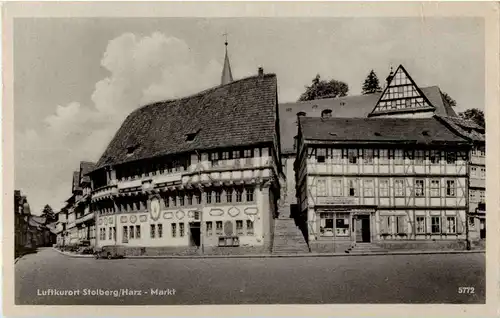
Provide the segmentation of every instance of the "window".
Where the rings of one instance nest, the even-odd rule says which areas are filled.
[[[404,179],[395,179],[394,182],[395,196],[397,197],[401,197],[405,196]]]
[[[404,153],[404,159],[413,160],[414,158],[414,154],[412,150],[405,150]]]
[[[162,238],[163,234],[163,229],[162,224],[158,224],[158,238]]]
[[[350,214],[348,213],[337,213],[336,216],[335,226],[336,232],[336,236],[349,236],[350,232],[349,230],[350,226],[350,221],[349,223],[350,218]]]
[[[355,164],[357,163],[357,159],[358,155],[357,149],[349,149],[348,152],[349,163],[351,164]]]
[[[342,196],[343,191],[342,190],[342,180],[340,179],[334,179],[333,181],[332,179],[332,184],[333,196]]]
[[[169,203],[170,199],[169,196],[165,196],[167,197],[163,197],[165,198],[163,199],[165,207],[169,208],[167,207],[169,207]]]
[[[234,159],[239,159],[240,157],[240,151],[238,150],[234,150],[232,153],[233,160]]]
[[[237,234],[241,234],[242,236],[243,232],[243,221],[241,220],[236,220],[236,230]]]
[[[403,155],[403,150],[396,149],[398,150],[394,150],[394,160],[395,164],[403,164],[404,160]]]
[[[222,221],[216,221],[216,234],[218,235],[222,235]]]
[[[396,224],[397,228],[396,230],[398,234],[402,234],[406,233],[406,221],[405,216],[397,216],[397,222]]]
[[[424,180],[418,179],[416,180],[415,181],[415,196],[420,197],[424,196]]]
[[[156,226],[155,224],[151,224],[150,227],[150,236],[151,238],[155,238],[156,230]]]
[[[324,179],[318,179],[317,182],[317,196],[325,196],[327,195],[326,190],[326,180]]]
[[[116,227],[111,228],[113,229],[113,240],[117,241],[116,240]],[[91,236],[93,236],[92,234]]]
[[[177,231],[176,223],[172,223],[171,225],[172,237],[176,237]]]
[[[480,202],[485,202],[485,192],[484,190],[480,190]]]
[[[469,230],[474,231],[475,227],[475,218],[473,217],[469,217]]]
[[[447,152],[446,156],[446,160],[448,164],[455,164],[456,160],[456,153],[454,152]]]
[[[431,164],[439,164],[440,160],[440,151],[436,150],[431,150],[430,155],[430,160]]]
[[[221,193],[219,190],[215,192],[215,201],[216,203],[220,203],[221,201]]]
[[[246,191],[246,200],[247,202],[251,202],[254,201],[254,189],[252,188],[247,188]]]
[[[222,158],[223,160],[227,160],[230,159],[229,156],[229,152],[225,151],[227,152],[222,152]]]
[[[485,173],[486,168],[485,170],[485,168],[481,168],[481,174],[480,175],[481,179],[485,179],[486,178]]]
[[[236,192],[236,202],[242,202],[242,191],[241,189],[237,189]]]
[[[107,239],[112,240],[113,231],[111,226],[109,229],[109,238]]]
[[[207,221],[206,224],[206,228],[207,236],[212,236],[213,229],[213,225],[212,221]]]
[[[130,239],[134,239],[134,226],[130,226],[129,231]]]
[[[426,232],[425,227],[425,217],[421,216],[417,216],[416,219],[416,233],[421,234]]]
[[[332,149],[332,159],[333,163],[341,163],[342,161],[342,149]]]
[[[351,197],[357,196],[356,181],[357,180],[352,179],[348,181],[349,187],[349,196],[353,196]]]
[[[231,189],[227,189],[226,192],[226,201],[228,202],[232,202],[233,190]]]
[[[183,196],[182,193],[179,197],[179,204],[180,206],[184,206],[185,200],[184,194]]]
[[[324,163],[326,160],[326,149],[324,148],[318,148],[316,151],[316,158],[318,163]]]
[[[244,152],[244,158],[246,158],[245,161],[246,164],[251,164],[252,162],[253,153],[253,149],[245,149]]]
[[[374,153],[373,149],[364,149],[363,154],[364,163],[367,164],[373,164],[373,161]]]
[[[431,180],[431,187],[430,191],[431,197],[439,197],[440,195],[440,180],[433,179],[435,180]]]
[[[456,189],[455,180],[447,180],[446,183],[446,194],[448,197],[452,197],[456,195]]]
[[[389,155],[389,153],[387,149],[380,149],[379,152],[379,163],[386,164],[388,163]]]
[[[381,234],[388,234],[392,233],[391,218],[390,216],[381,216],[380,218]]]
[[[440,217],[438,216],[432,216],[431,219],[431,231],[433,234],[438,233],[440,233],[441,229],[440,224]]]
[[[246,220],[246,225],[247,235],[253,235],[254,233],[254,225],[253,221],[249,220]]]
[[[379,184],[379,193],[380,197],[389,197],[389,180],[385,179],[380,179]]]
[[[217,152],[213,152],[215,153],[211,153],[211,158],[212,166],[218,166],[219,164],[219,153]]]
[[[197,192],[195,195],[197,204],[201,204],[201,193]]]
[[[446,227],[446,233],[451,234],[457,233],[456,232],[456,217],[452,216],[448,216],[446,219],[447,222]]]
[[[136,238],[139,239],[141,238],[141,227],[140,225],[136,225]]]
[[[180,223],[179,226],[179,235],[180,237],[184,237],[185,233],[185,225],[184,223]]]
[[[368,180],[364,180],[364,197],[374,197],[374,184],[373,180],[369,179]]]
[[[174,195],[172,197],[172,206],[175,206],[173,207],[177,206],[177,197],[178,196]]]
[[[206,200],[207,204],[213,203],[212,202],[212,193],[213,192],[210,191],[206,192]]]
[[[193,205],[193,195],[191,194],[190,193],[187,197],[187,204],[189,205]]]
[[[424,151],[422,150],[416,150],[415,153],[415,164],[420,165],[422,165],[424,162]]]
[[[128,228],[127,226],[123,226],[122,230],[123,234],[122,232],[123,240],[124,242],[128,240]]]

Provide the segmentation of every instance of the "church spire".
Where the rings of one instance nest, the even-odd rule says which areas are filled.
[[[227,32],[223,35],[226,37],[225,44],[225,55],[224,64],[221,77],[221,85],[225,85],[232,82],[233,80],[230,64],[227,49],[228,42],[227,41]]]

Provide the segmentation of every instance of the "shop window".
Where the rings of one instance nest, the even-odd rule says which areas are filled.
[[[324,236],[334,236],[334,230],[335,232],[334,225],[334,214],[332,213],[320,213],[320,218],[321,222],[320,227],[320,234]]]
[[[216,221],[216,235],[222,235],[223,229],[222,225],[222,221]]]
[[[416,219],[416,231],[418,234],[422,234],[426,232],[425,221],[425,217],[421,216],[417,216]]]
[[[241,220],[236,220],[236,230],[237,234],[242,235],[243,235],[243,221]]]
[[[425,195],[424,190],[424,180],[420,179],[416,179],[418,180],[415,180],[415,196],[419,197],[423,197]]]
[[[316,151],[316,158],[318,163],[325,163],[326,159],[326,149],[324,148],[318,148]]]
[[[254,200],[254,189],[249,187],[249,188],[246,189],[246,201],[249,202],[253,202]]]
[[[379,196],[382,197],[389,197],[389,180],[385,179],[379,179]]]
[[[456,217],[452,216],[448,216],[446,219],[447,222],[446,227],[446,233],[451,234],[455,234],[456,232]]]
[[[162,238],[163,236],[163,228],[162,224],[158,224],[158,238]]]
[[[139,239],[141,238],[141,227],[140,225],[136,225],[136,238]]]
[[[431,219],[431,232],[434,234],[440,233],[441,231],[440,217],[438,216],[432,216]]]
[[[213,224],[212,221],[207,221],[206,224],[206,228],[207,236],[212,236],[213,232],[213,226],[212,228]]]
[[[131,226],[130,225],[129,230],[130,239],[134,239],[134,228],[135,227]]]
[[[336,216],[336,221],[335,225],[336,229],[336,235],[339,236],[349,236],[350,232],[350,221],[349,223],[350,214],[348,213],[337,213]]]
[[[455,180],[447,180],[446,183],[446,194],[448,197],[452,197],[456,196],[456,189]]]
[[[176,237],[177,233],[177,228],[176,224],[177,225],[176,223],[172,223],[171,226],[172,237]]]
[[[394,182],[394,186],[395,196],[398,197],[404,197],[405,195],[404,179],[395,179]]]
[[[250,220],[246,220],[246,227],[247,235],[253,235],[254,233],[254,222]]]
[[[180,237],[184,237],[185,233],[185,224],[183,223],[179,223],[179,235]]]

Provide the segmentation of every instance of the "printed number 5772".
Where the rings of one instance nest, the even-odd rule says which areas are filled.
[[[458,287],[458,293],[461,294],[474,294],[475,292],[474,287]]]

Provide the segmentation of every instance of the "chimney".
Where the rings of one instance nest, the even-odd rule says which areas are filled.
[[[259,77],[263,77],[264,73],[263,67],[259,67],[258,69],[258,73]]]

